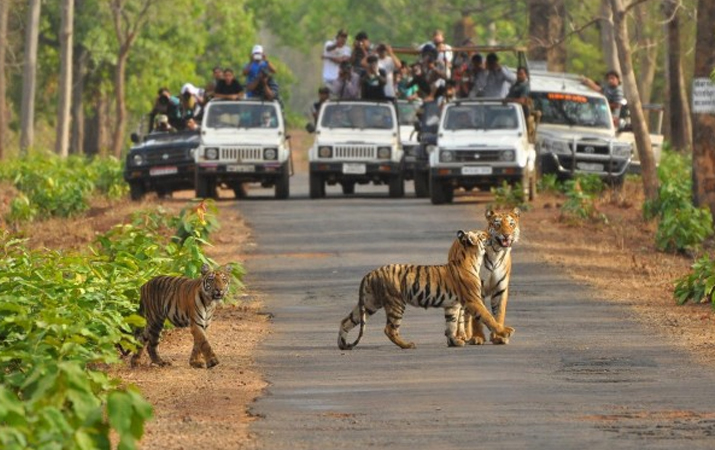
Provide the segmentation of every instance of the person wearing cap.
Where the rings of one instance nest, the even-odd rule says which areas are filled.
[[[312,104],[311,113],[315,124],[317,124],[317,120],[321,109],[324,103],[329,99],[330,95],[330,91],[327,86],[323,86],[318,89],[318,101]]]
[[[169,123],[169,119],[167,115],[163,114],[159,114],[156,118],[156,124],[153,131],[160,132],[167,132],[176,131],[176,129]]]
[[[516,81],[516,76],[512,71],[500,65],[497,53],[488,53],[486,60],[486,82],[483,91],[482,97],[491,98],[505,98],[510,88]]]
[[[360,99],[360,76],[352,70],[352,64],[348,61],[344,61],[340,66],[338,78],[328,85],[332,96],[337,99]]]
[[[181,103],[182,117],[185,122],[189,119],[201,120],[202,110],[204,104],[203,91],[190,83],[186,83],[181,87],[180,105]]]
[[[257,44],[253,46],[251,53],[251,60],[243,67],[243,74],[245,77],[245,82],[246,86],[251,85],[259,76],[262,72],[266,72],[266,69],[271,75],[276,72],[275,68],[265,55],[263,47]],[[246,97],[251,98],[254,94],[249,90],[247,88]]]
[[[425,43],[419,47],[420,51],[426,50],[432,47],[433,49],[435,63],[443,68],[445,78],[451,78],[451,66],[453,58],[453,54],[452,47],[445,43],[444,32],[439,29],[435,29],[432,35],[432,40]]]
[[[347,39],[348,35],[346,31],[342,29],[338,31],[334,40],[330,40],[325,43],[322,57],[323,61],[323,83],[327,85],[337,79],[339,75],[340,64],[345,61],[349,61],[351,56],[352,50],[347,44]]]
[[[384,95],[386,99],[391,100],[396,99],[396,91],[394,79],[394,73],[399,70],[401,66],[401,62],[394,52],[389,44],[381,43],[376,47],[377,61],[378,67],[384,71],[386,76],[386,82],[384,88]]]

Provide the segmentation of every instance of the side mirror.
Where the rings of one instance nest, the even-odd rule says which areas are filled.
[[[136,133],[132,133],[130,137],[131,141],[136,144],[137,143],[141,142],[140,141],[139,135]]]
[[[314,124],[310,123],[307,123],[305,127],[306,131],[307,131],[310,133],[314,133],[316,129]]]

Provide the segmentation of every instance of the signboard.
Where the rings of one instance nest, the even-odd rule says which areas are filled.
[[[692,101],[692,112],[696,114],[715,114],[715,83],[709,78],[696,78],[693,80]]]

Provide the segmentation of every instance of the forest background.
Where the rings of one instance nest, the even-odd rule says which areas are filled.
[[[340,29],[346,29],[351,38],[359,31],[367,31],[373,43],[386,42],[394,46],[412,46],[428,41],[434,29],[444,29],[449,44],[459,45],[468,39],[476,45],[527,45],[530,60],[557,72],[572,72],[600,80],[608,69],[619,68],[611,20],[612,0],[586,2],[574,0],[524,0],[509,2],[450,0],[311,0],[212,0],[201,2],[190,0],[0,0],[0,157],[25,148],[55,148],[62,104],[70,104],[68,153],[120,155],[128,146],[128,134],[143,127],[159,87],[166,86],[176,95],[185,82],[202,87],[208,83],[213,66],[231,67],[238,71],[248,60],[252,46],[260,42],[278,69],[277,76],[292,125],[301,125],[321,81],[321,47]],[[664,131],[673,148],[689,148],[692,142],[687,96],[694,68],[697,0],[630,1],[625,19],[629,31],[632,59],[642,103],[664,103],[666,116],[679,119],[664,122]],[[62,43],[68,32],[62,17],[69,3],[73,5],[70,102],[62,101]],[[33,117],[25,118],[28,100],[28,65],[35,63]],[[36,61],[28,60],[32,32],[37,36]],[[29,125],[33,129],[29,140],[22,133]]]

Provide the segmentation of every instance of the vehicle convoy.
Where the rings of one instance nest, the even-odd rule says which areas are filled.
[[[132,200],[141,200],[148,192],[156,192],[159,197],[171,196],[174,191],[194,189],[195,175],[195,158],[194,154],[200,143],[200,134],[196,131],[183,131],[181,132],[156,132],[148,134],[142,139],[136,134],[132,134],[132,140],[135,144],[129,151],[125,160],[123,176],[130,188],[130,195]]]
[[[447,103],[443,108],[437,136],[436,148],[429,150],[430,178],[430,195],[433,205],[452,202],[455,189],[462,188],[468,191],[474,188],[488,189],[506,182],[513,186],[520,185],[529,199],[533,199],[536,187],[535,161],[536,157],[534,145],[529,142],[526,121],[521,105],[514,103],[506,103],[499,99],[483,99],[458,101]]]
[[[399,123],[401,141],[404,154],[403,173],[404,180],[413,180],[417,163],[417,153],[419,149],[419,135],[414,123],[418,120],[418,112],[422,109],[422,104],[421,100],[412,101],[404,100],[397,100],[396,104]],[[426,192],[422,197],[427,196]]]
[[[403,153],[400,136],[400,130],[394,103],[365,100],[345,100],[335,101],[329,100],[322,106],[316,127],[309,123],[305,129],[315,133],[314,143],[309,150],[309,162],[310,198],[316,199],[326,196],[326,185],[341,185],[343,194],[354,194],[356,184],[385,184],[389,186],[389,197],[404,197],[404,182],[402,169]]]
[[[417,133],[417,139],[419,144],[414,152],[414,161],[411,161],[406,155],[405,160],[405,171],[411,170],[413,174],[415,193],[418,198],[424,198],[429,197],[429,181],[430,177],[429,164],[429,153],[435,149],[437,144],[437,135],[439,127],[441,109],[438,101],[428,101],[423,103],[420,109],[414,126]]]
[[[244,183],[260,183],[262,187],[274,187],[276,199],[285,199],[289,197],[289,179],[292,174],[292,158],[289,137],[286,133],[285,123],[281,105],[276,101],[248,100],[232,101],[212,100],[206,107],[201,128],[201,143],[195,154],[196,166],[196,196],[204,198],[217,198],[217,187],[232,189],[238,199],[246,195]]]
[[[530,85],[533,108],[540,115],[539,124],[536,134],[536,147],[538,155],[538,169],[541,174],[555,174],[562,179],[581,173],[598,175],[603,179],[617,184],[622,183],[631,164],[633,156],[633,143],[618,138],[607,99],[601,94],[582,84],[577,76],[533,71],[530,76]]]

